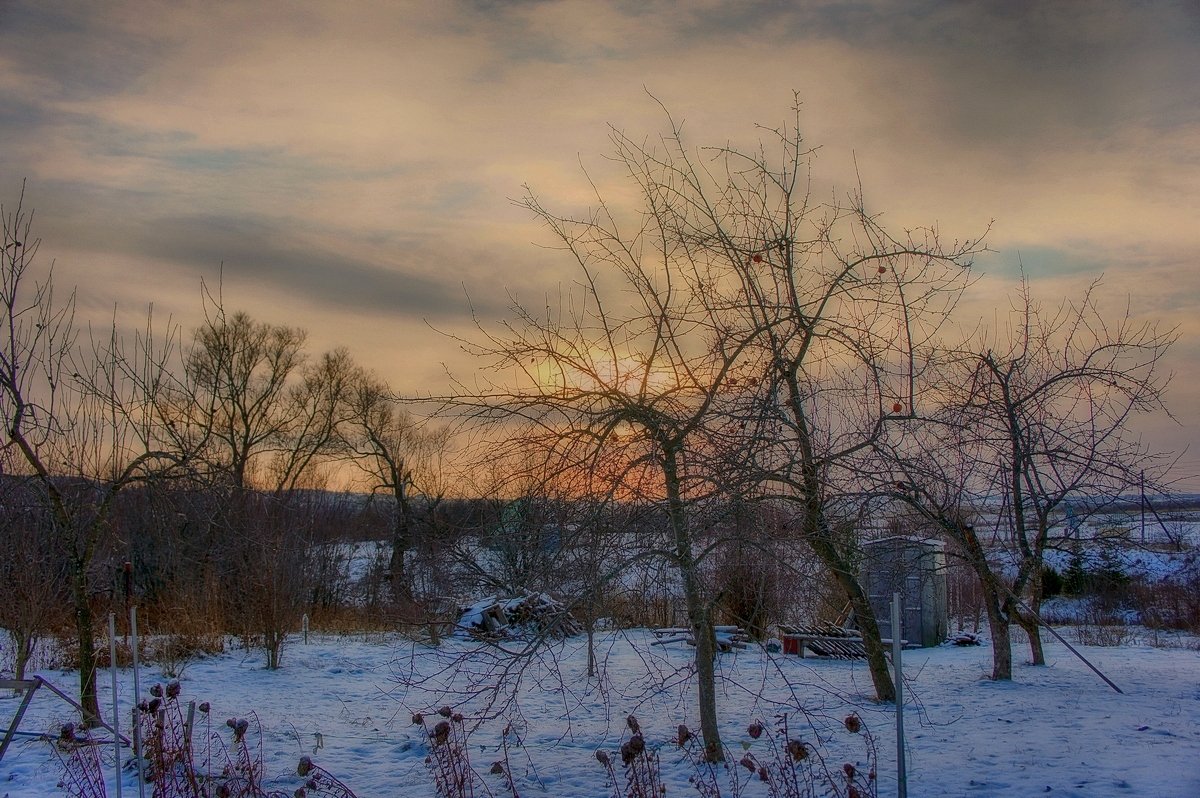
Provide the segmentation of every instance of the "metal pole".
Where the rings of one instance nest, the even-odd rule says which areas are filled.
[[[1145,531],[1145,512],[1146,508],[1145,483],[1145,472],[1142,470],[1139,477],[1140,509],[1140,534],[1141,542],[1144,544],[1146,540]]]
[[[119,733],[119,712],[117,666],[116,627],[115,613],[110,612],[108,622],[110,657],[110,670],[112,694],[112,729],[114,736],[113,742],[115,757],[115,788],[117,798],[122,798],[121,761],[121,739]]]
[[[138,653],[139,643],[137,624],[137,608],[134,604],[130,609],[130,629],[132,641],[132,662],[135,696],[134,743],[138,777],[139,798],[145,798],[145,782],[144,759],[142,754],[141,726],[136,715],[136,705],[141,696],[140,683],[139,657]]]
[[[897,753],[897,798],[907,798],[907,780],[905,756],[905,744],[903,718],[903,680],[902,661],[901,594],[894,591],[891,614],[892,658],[895,688]]]

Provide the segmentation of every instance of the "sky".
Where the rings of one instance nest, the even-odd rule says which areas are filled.
[[[1025,269],[1035,294],[1051,302],[1075,295],[1100,275],[1107,304],[1180,333],[1167,364],[1175,374],[1167,401],[1176,419],[1144,419],[1138,427],[1152,447],[1183,453],[1176,476],[1200,475],[1200,7],[1194,2],[897,1],[807,2],[703,0],[440,0],[436,2],[197,2],[0,0],[0,200],[12,207],[22,182],[58,283],[78,286],[80,319],[136,318],[153,303],[155,316],[191,329],[201,319],[201,281],[222,281],[226,305],[267,321],[305,327],[315,352],[343,344],[401,392],[439,391],[462,357],[445,333],[465,330],[473,311],[486,321],[503,317],[509,296],[536,301],[572,279],[571,264],[547,249],[547,233],[514,201],[528,184],[555,210],[585,204],[589,189],[581,170],[604,174],[610,125],[638,137],[663,133],[662,101],[694,144],[754,143],[756,126],[788,123],[794,93],[802,102],[801,123],[823,185],[850,187],[860,177],[869,205],[897,228],[935,223],[948,238],[973,238],[992,225],[968,307],[986,316]]]

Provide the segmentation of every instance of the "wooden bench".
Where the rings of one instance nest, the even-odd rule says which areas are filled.
[[[739,626],[725,625],[714,626],[717,649],[721,652],[728,652],[734,649],[746,649],[750,641],[750,637]],[[682,642],[695,647],[694,637],[690,628],[670,627],[650,630],[657,637],[650,645],[664,645],[677,642]]]

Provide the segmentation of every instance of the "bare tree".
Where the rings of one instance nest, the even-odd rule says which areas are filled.
[[[577,287],[537,312],[518,305],[515,320],[474,348],[498,370],[511,372],[517,387],[490,391],[488,406],[501,406],[530,423],[525,439],[542,434],[559,470],[586,469],[593,477],[592,491],[660,500],[671,535],[662,550],[678,570],[695,639],[701,728],[708,756],[720,755],[714,698],[712,618],[716,596],[703,564],[720,542],[707,515],[733,496],[780,497],[798,508],[796,532],[833,572],[858,616],[878,697],[890,701],[894,691],[875,619],[852,562],[854,540],[844,541],[833,513],[840,491],[855,491],[854,454],[869,449],[891,419],[909,416],[922,353],[967,283],[965,265],[977,243],[942,244],[935,229],[916,230],[895,238],[868,212],[858,192],[844,202],[813,200],[808,180],[812,152],[795,127],[765,131],[770,143],[748,153],[727,146],[694,151],[683,141],[681,126],[668,116],[670,130],[655,146],[614,131],[615,162],[626,171],[644,206],[628,220],[601,199],[582,219],[555,214],[530,192],[522,203],[547,225],[559,246],[581,271]]]
[[[419,419],[402,409],[384,382],[373,374],[358,371],[347,391],[347,408],[343,434],[347,452],[354,464],[367,475],[372,493],[386,493],[392,502],[392,546],[388,570],[393,600],[403,601],[413,599],[413,587],[405,561],[406,552],[413,544],[421,519],[435,513],[445,491],[442,467],[449,440],[448,429],[422,425]]]
[[[80,652],[80,691],[85,723],[100,718],[95,681],[95,634],[91,599],[92,561],[106,533],[115,498],[123,488],[185,466],[189,454],[168,446],[169,438],[155,411],[161,394],[172,387],[169,365],[177,351],[175,335],[155,336],[152,323],[127,346],[115,328],[80,347],[74,321],[74,295],[57,296],[49,271],[38,282],[33,267],[40,240],[31,238],[32,213],[23,208],[23,198],[12,211],[0,209],[3,220],[3,248],[0,252],[0,411],[4,415],[5,446],[15,451],[44,508],[69,566],[69,588]]]
[[[554,473],[570,474],[569,482],[583,495],[656,499],[671,530],[659,550],[678,568],[695,641],[701,728],[708,755],[715,759],[722,751],[717,725],[711,592],[703,582],[700,564],[707,553],[697,547],[693,509],[719,489],[704,452],[712,444],[709,425],[721,397],[721,388],[744,347],[722,334],[727,325],[721,309],[703,300],[702,292],[710,280],[709,264],[684,258],[652,223],[627,235],[602,205],[593,217],[577,221],[550,213],[531,193],[524,204],[544,221],[582,270],[582,287],[543,317],[516,305],[517,319],[500,334],[488,334],[468,347],[490,362],[493,373],[516,371],[516,386],[493,385],[462,400],[486,414],[492,411],[527,422],[515,435],[524,445],[539,440]]]
[[[163,408],[181,440],[204,443],[202,450],[211,473],[239,489],[263,489],[281,493],[303,486],[313,475],[314,468],[334,454],[340,445],[339,426],[346,416],[346,400],[356,369],[347,350],[337,349],[310,363],[305,350],[307,334],[303,329],[254,321],[246,312],[227,312],[220,297],[205,292],[206,320],[195,332],[185,363],[187,386],[173,395],[171,403]]]
[[[959,546],[978,577],[985,596],[994,647],[993,678],[1011,679],[1010,622],[1018,623],[1028,634],[1033,664],[1044,664],[1037,612],[1043,598],[1041,581],[1046,550],[1065,543],[1061,523],[1069,501],[1080,518],[1101,510],[1137,487],[1145,470],[1153,477],[1166,463],[1148,451],[1129,428],[1137,414],[1167,411],[1162,400],[1167,381],[1160,362],[1176,336],[1149,323],[1135,323],[1128,313],[1104,314],[1096,300],[1098,281],[1089,286],[1080,300],[1047,308],[1033,299],[1028,283],[1023,281],[1005,323],[947,357],[927,423],[910,429],[908,438],[890,441],[886,453],[902,477],[893,495],[934,519]]]
[[[933,347],[934,337],[969,282],[967,267],[980,241],[943,242],[934,227],[891,234],[867,208],[860,188],[843,200],[814,198],[810,178],[814,150],[800,136],[798,104],[792,126],[764,131],[770,145],[749,152],[726,146],[691,152],[683,142],[681,126],[672,121],[661,152],[625,136],[616,134],[619,161],[628,167],[672,250],[669,257],[707,264],[700,302],[738,310],[734,322],[720,335],[746,345],[719,388],[726,396],[724,435],[735,421],[739,430],[722,449],[733,455],[724,473],[743,473],[760,497],[782,497],[796,509],[794,534],[812,549],[836,578],[860,625],[878,699],[891,700],[895,693],[874,616],[854,565],[857,538],[839,533],[842,497],[858,494],[857,454],[868,450],[890,422],[912,415],[916,383]]]

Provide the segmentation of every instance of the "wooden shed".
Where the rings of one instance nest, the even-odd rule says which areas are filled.
[[[882,637],[891,639],[891,604],[894,592],[899,592],[902,598],[901,637],[911,646],[937,646],[946,639],[948,623],[948,592],[944,544],[940,541],[896,536],[863,543],[862,581],[877,619]]]

